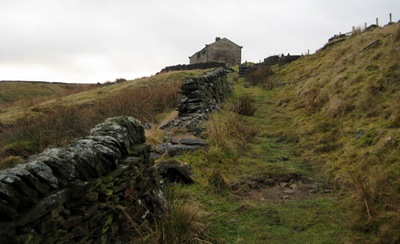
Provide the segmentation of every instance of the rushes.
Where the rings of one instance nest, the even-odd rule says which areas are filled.
[[[174,193],[174,189],[168,189],[167,199],[168,198],[166,210],[162,216],[153,218],[154,222],[144,228],[140,228],[126,210],[124,215],[137,233],[137,237],[132,240],[132,243],[161,244],[175,244],[198,243],[211,243],[207,241],[208,237],[208,215],[197,202],[184,201]]]

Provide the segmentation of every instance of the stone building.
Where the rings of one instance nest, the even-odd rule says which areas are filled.
[[[214,43],[208,44],[201,50],[197,52],[189,58],[190,60],[190,64],[205,63],[212,62],[225,63],[226,66],[230,67],[241,64],[241,52],[242,46],[240,46],[226,38],[221,38],[217,37]]]

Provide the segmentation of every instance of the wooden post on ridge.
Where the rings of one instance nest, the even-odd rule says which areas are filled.
[[[376,25],[379,26],[378,19],[377,17],[376,20]]]
[[[392,23],[392,13],[389,13],[389,20],[390,18],[389,23]]]

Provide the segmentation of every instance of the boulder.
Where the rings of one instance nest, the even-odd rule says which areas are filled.
[[[168,160],[160,162],[157,165],[153,166],[159,173],[161,176],[166,182],[173,183],[173,182],[178,183],[189,184],[194,183],[194,181],[191,176],[191,170],[190,166],[186,164],[182,164],[182,163],[176,160]]]

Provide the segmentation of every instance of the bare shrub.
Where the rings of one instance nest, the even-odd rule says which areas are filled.
[[[238,101],[236,105],[234,105],[234,112],[235,112],[241,115],[249,116],[253,116],[256,110],[256,108],[254,104],[254,98],[247,94],[243,95],[244,96],[239,97]]]
[[[32,146],[32,151],[41,151],[49,145],[57,146],[64,145],[74,138],[87,134],[90,127],[97,122],[91,123],[91,118],[88,114],[84,114],[78,107],[71,107],[64,104],[57,105],[57,107],[50,109],[40,116],[26,118],[19,122],[17,126],[18,130],[16,133],[11,139],[19,144],[18,142],[30,142],[29,145]]]
[[[246,74],[246,81],[254,85],[260,84],[263,83],[267,83],[273,74],[273,72],[270,67],[266,66],[262,66],[258,67]]]
[[[94,109],[100,116],[105,118],[123,115],[128,116],[132,116],[140,120],[144,123],[154,122],[156,115],[169,109],[176,107],[179,95],[178,93],[181,84],[179,81],[171,84],[137,88],[120,92],[115,94],[110,95],[102,100],[98,101]]]
[[[118,78],[114,81],[117,83],[122,83],[128,81],[124,78]]]

